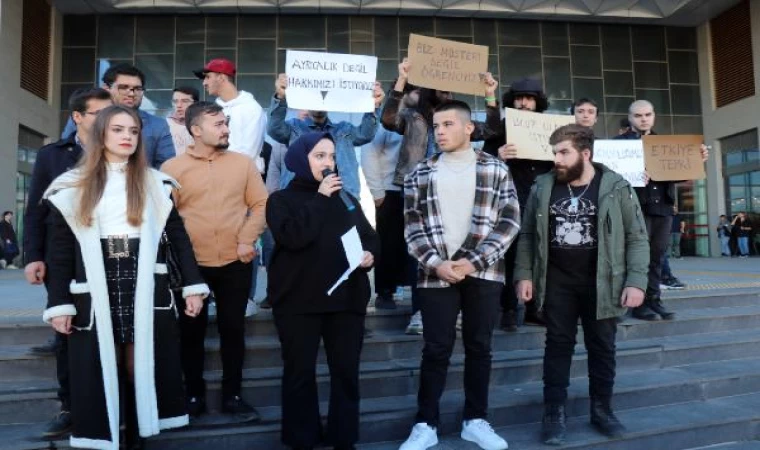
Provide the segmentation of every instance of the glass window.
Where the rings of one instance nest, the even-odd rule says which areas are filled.
[[[98,17],[98,57],[103,58],[132,58],[134,46],[134,21],[133,16],[115,15],[104,15]]]
[[[692,27],[667,27],[667,45],[669,49],[678,49],[697,50],[697,41],[696,28]]]
[[[72,94],[78,89],[89,88],[93,87],[92,83],[78,83],[74,84],[61,84],[61,107],[68,109],[69,99]]]
[[[599,45],[599,26],[595,24],[577,23],[570,23],[570,44],[576,44]]]
[[[498,22],[499,36],[499,45],[540,46],[539,22],[535,21],[522,21],[502,20]]]
[[[237,51],[233,48],[228,49],[206,49],[206,57],[205,61],[209,61],[212,59],[220,58],[224,58],[229,60],[236,64],[237,60]]]
[[[602,45],[603,65],[606,70],[632,70],[632,60],[630,34],[630,29],[628,26],[610,25],[604,25],[601,27],[602,37]]]
[[[673,122],[674,134],[703,134],[702,117],[691,117],[673,116]]]
[[[673,114],[694,115],[701,115],[701,108],[700,91],[699,86],[679,85],[672,85],[671,88],[673,104]]]
[[[419,34],[430,36],[434,36],[434,22],[432,18],[424,17],[398,17],[398,27],[400,39],[399,41],[400,49],[406,50],[408,49],[409,35],[410,33]]]
[[[572,68],[573,76],[588,77],[601,77],[601,62],[600,47],[596,46],[581,46],[571,45]]]
[[[350,53],[357,55],[373,55],[373,44],[370,42],[352,42],[350,45]]]
[[[63,46],[96,46],[96,22],[97,16],[93,15],[65,15],[64,19]]]
[[[188,44],[176,44],[175,65],[175,76],[186,78],[195,77],[193,71],[204,67],[206,62],[204,59],[204,45],[200,43],[192,43]]]
[[[638,88],[668,89],[668,69],[667,64],[663,63],[635,62],[635,69],[634,73],[636,86]]]
[[[328,34],[328,51],[338,53],[349,53],[350,45],[350,41],[354,32],[349,30],[349,18],[344,16],[328,16],[327,19],[328,20],[327,29],[331,31]],[[371,26],[371,21],[369,24],[369,34],[368,38],[370,42],[372,41]]]
[[[204,16],[183,16],[185,15],[176,17],[176,38],[177,42],[198,42],[203,43],[205,40],[205,34],[206,24]]]
[[[472,27],[472,23],[470,19],[442,18],[436,18],[436,36],[446,37],[450,36],[471,37],[473,33]]]
[[[569,56],[568,33],[568,25],[566,24],[554,22],[541,23],[541,29],[543,52],[545,56]]]
[[[64,48],[62,58],[62,82],[81,82],[94,83],[95,73],[95,48]]]
[[[171,53],[174,49],[175,24],[173,16],[137,16],[136,23],[137,34],[136,39],[136,53]]]
[[[747,187],[748,183],[746,174],[742,174],[728,177],[729,189],[729,210],[731,214],[737,214],[738,212],[747,210]]]
[[[238,38],[276,38],[276,32],[277,16],[273,15],[242,15],[238,18],[239,23]]]
[[[207,41],[206,43],[209,48],[234,48],[236,44],[237,34],[237,16],[213,16],[207,18]]]
[[[750,183],[751,205],[750,211],[757,213],[760,213],[760,171],[756,171],[749,173]]]
[[[498,45],[497,41],[496,24],[494,20],[479,20],[475,19],[473,24],[474,34],[474,43],[480,45],[485,45],[489,47],[490,53],[495,53]]]
[[[699,84],[698,63],[697,52],[683,51],[671,51],[668,53],[669,57],[669,63],[670,83],[690,83]]]
[[[500,71],[502,80],[505,85],[526,77],[542,79],[541,52],[540,48],[524,47],[502,47],[499,47],[499,58],[501,69]]]
[[[135,57],[135,65],[143,71],[146,79],[145,84],[148,89],[173,89],[172,83],[174,76],[174,55],[169,54],[165,55],[139,55]]]
[[[624,96],[628,96],[633,95],[633,72],[618,72],[604,71],[605,92],[607,95]]]
[[[140,109],[147,111],[160,116],[166,116],[168,112],[172,110],[171,98],[172,99],[172,90],[150,90],[150,89],[145,92]]]
[[[633,97],[629,97],[607,96],[606,99],[607,111],[613,113],[619,113],[624,114],[627,116],[630,104],[635,100]]]
[[[397,19],[394,17],[374,17],[375,33],[374,34],[375,44],[375,55],[382,58],[391,58],[395,60],[399,58],[398,52],[399,46],[397,27]]]
[[[634,60],[641,61],[666,61],[665,44],[665,35],[663,27],[655,26],[634,26],[631,28],[633,39],[633,54]]]
[[[572,99],[571,77],[570,70],[570,60],[567,58],[544,58],[544,71],[546,75],[546,94],[551,99]]]
[[[398,66],[399,62],[395,59],[378,59],[377,78],[378,80],[387,81],[391,81],[395,79],[398,75]]]
[[[594,99],[597,101],[600,113],[605,113],[605,108],[602,99],[604,98],[603,91],[603,83],[601,79],[595,79],[573,78],[573,90],[574,98],[576,99],[584,97]]]
[[[268,107],[268,99],[270,99],[273,94],[273,88],[274,80],[272,75],[242,75],[237,78],[238,87],[253,94],[258,101],[266,107]]]
[[[275,40],[241,40],[239,43],[238,73],[273,73],[276,69],[276,44]]]
[[[726,154],[726,166],[729,167],[733,166],[740,165],[744,162],[744,157],[743,152],[731,152]]]
[[[325,48],[326,43],[325,36],[325,21],[323,16],[288,16],[286,20],[279,20],[279,40],[278,44],[279,48],[291,48],[310,49]]]
[[[668,90],[652,90],[636,89],[636,98],[647,100],[653,104],[655,112],[659,118],[660,115],[667,115],[671,114],[670,101],[670,95]]]
[[[350,24],[350,36],[352,41],[371,42],[373,37],[372,34],[372,17],[351,17]],[[327,28],[330,30],[330,34],[334,33],[336,22],[334,17],[328,16],[329,23]],[[340,22],[339,30],[343,30],[343,24]],[[345,29],[349,29],[347,20],[345,24]]]

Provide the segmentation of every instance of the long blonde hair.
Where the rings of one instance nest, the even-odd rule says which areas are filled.
[[[126,114],[133,118],[138,128],[138,143],[135,151],[129,158],[126,168],[127,218],[129,224],[136,227],[141,225],[143,212],[146,200],[146,188],[145,183],[148,167],[143,145],[142,132],[142,122],[137,112],[133,109],[117,105],[112,105],[99,112],[93,127],[91,137],[83,159],[79,163],[80,178],[76,185],[80,190],[80,200],[77,213],[77,221],[86,226],[91,226],[93,222],[93,212],[101,199],[104,191],[107,179],[107,161],[105,157],[105,146],[106,134],[112,118],[120,114]]]

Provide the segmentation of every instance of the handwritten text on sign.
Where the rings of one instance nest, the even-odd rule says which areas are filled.
[[[506,132],[507,142],[516,145],[518,158],[524,159],[553,161],[554,157],[549,140],[552,133],[559,127],[575,122],[575,116],[543,114],[509,108],[505,109]]]
[[[348,112],[372,112],[374,108],[373,90],[376,77],[377,57],[368,56],[288,50],[286,55],[287,95],[288,107],[296,109]]]
[[[593,160],[597,162],[605,165],[622,176],[634,187],[641,187],[645,186],[645,169],[643,145],[641,140],[595,140],[594,145]]]
[[[435,38],[410,33],[408,53],[410,65],[408,82],[417,86],[440,90],[481,96],[485,96],[485,88],[481,78],[488,68],[488,47]]]
[[[700,147],[703,142],[703,135],[650,135],[643,137],[643,144],[647,173],[652,180],[661,181],[695,180],[705,178],[704,164],[702,160]]]

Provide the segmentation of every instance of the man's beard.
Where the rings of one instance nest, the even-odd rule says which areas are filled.
[[[556,173],[556,180],[561,183],[569,183],[577,180],[581,178],[583,174],[584,168],[584,162],[580,157],[577,162],[570,166],[565,169],[560,170],[558,167],[555,171]]]
[[[227,140],[223,142],[221,141],[214,146],[215,149],[220,150],[224,150],[228,149],[229,145],[229,140]]]

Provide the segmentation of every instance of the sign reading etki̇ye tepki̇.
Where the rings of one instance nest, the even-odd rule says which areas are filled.
[[[288,50],[286,54],[287,100],[289,107],[295,109],[358,113],[374,111],[373,89],[376,78],[377,58],[370,56]]]

